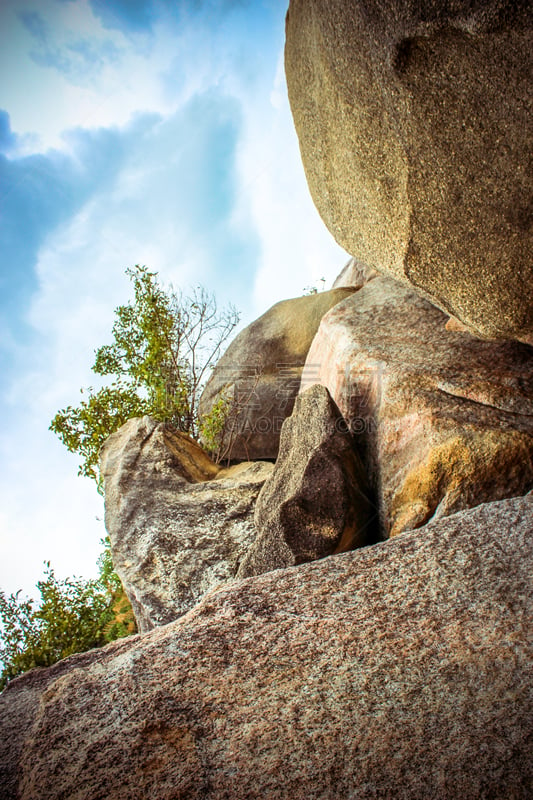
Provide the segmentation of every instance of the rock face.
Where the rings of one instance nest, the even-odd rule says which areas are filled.
[[[355,289],[359,289],[366,283],[379,275],[377,271],[368,267],[363,263],[352,257],[347,263],[332,285],[333,289],[344,287],[352,287]]]
[[[186,616],[169,625],[62,662],[49,669],[33,671],[12,682],[0,697],[0,736],[3,800],[122,800],[157,796],[158,800],[238,798],[316,800],[395,798],[426,800],[497,798],[530,799],[532,762],[533,706],[530,689],[533,546],[533,496],[481,506],[428,525],[426,529],[372,547],[237,583],[212,594]]]
[[[276,304],[239,334],[219,361],[201,397],[199,410],[201,415],[209,413],[217,399],[224,393],[235,399],[238,411],[236,416],[230,420],[225,440],[231,459],[238,460],[273,459],[277,458],[282,422],[291,414],[299,386],[303,367],[309,348],[323,316],[329,309],[349,295],[354,290],[347,287],[284,301]]]
[[[324,386],[314,385],[298,397],[291,417],[285,421],[282,428],[279,455],[274,469],[259,493],[255,509],[255,525],[258,535],[239,567],[238,577],[245,577],[321,558],[334,553],[361,547],[375,540],[378,514],[369,497],[369,487],[363,466],[354,448],[354,442],[337,407]]]
[[[526,493],[533,485],[533,349],[519,342],[484,342],[469,334],[445,329],[448,317],[425,300],[392,279],[377,277],[325,315],[307,358],[315,380],[326,386],[344,415],[362,453],[381,507],[382,527],[386,537],[422,525],[431,518],[441,516],[488,501]]]
[[[533,323],[531,243],[531,180],[528,167],[531,144],[531,61],[533,47],[531,3],[510,0],[456,1],[434,0],[291,0],[287,18],[285,60],[289,97],[311,194],[322,218],[340,245],[367,264],[407,282],[482,336],[519,339],[533,344]]]
[[[101,455],[101,469],[105,483],[106,527],[110,536],[114,564],[132,604],[139,630],[143,632],[167,623],[188,611],[207,592],[234,577],[242,560],[254,538],[253,511],[258,492],[272,469],[271,463],[242,464],[221,471],[196,443],[167,424],[159,424],[149,417],[131,420],[105,442]]]

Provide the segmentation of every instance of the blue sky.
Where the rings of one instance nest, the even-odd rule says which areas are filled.
[[[80,386],[91,385],[94,348],[109,340],[114,308],[130,296],[124,269],[137,263],[149,265],[165,281],[184,289],[201,283],[215,293],[220,305],[233,301],[246,324],[279,299],[300,295],[305,287],[332,281],[348,258],[329,235],[313,207],[305,181],[287,99],[283,67],[285,0],[4,0],[0,6],[0,420],[0,588],[32,594],[48,558],[59,574],[92,576],[104,531],[102,502],[91,481],[77,477],[77,461],[47,429],[56,410],[78,402]]]

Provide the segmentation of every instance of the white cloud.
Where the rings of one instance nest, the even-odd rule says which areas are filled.
[[[9,593],[22,589],[24,594],[35,594],[34,586],[43,574],[43,562],[50,560],[58,575],[64,577],[75,574],[90,578],[97,574],[96,560],[101,550],[100,540],[106,535],[103,520],[103,503],[91,481],[76,476],[75,462],[71,464],[63,452],[57,452],[56,457],[51,456],[54,448],[40,436],[41,422],[46,427],[48,420],[34,418],[31,425],[18,430],[15,442],[7,441],[11,480],[2,502],[2,513],[0,517],[0,545],[2,552],[0,567],[0,588]],[[46,458],[39,458],[40,453],[46,453]]]
[[[64,149],[63,132],[73,127],[94,128],[125,124],[139,110],[166,113],[172,110],[160,78],[175,56],[171,33],[166,31],[157,40],[146,34],[134,37],[136,46],[119,31],[105,29],[93,13],[87,0],[69,3],[44,3],[40,0],[27,0],[23,7],[26,17],[22,16],[19,0],[9,0],[0,7],[0,76],[0,107],[9,110],[13,130],[22,135],[33,134],[28,146],[36,147],[35,133],[42,153],[50,148]],[[46,47],[33,36],[24,21],[28,15],[38,15],[46,27],[47,41]]]
[[[320,278],[325,278],[328,289],[347,259],[345,251],[337,245],[320,218],[314,206],[307,186],[289,105],[283,68],[283,53],[280,53],[274,84],[269,94],[270,102],[268,107],[261,101],[253,104],[247,111],[244,140],[241,149],[240,163],[241,179],[241,203],[249,210],[262,245],[262,254],[254,280],[254,306],[256,313],[260,313],[273,303],[287,297],[301,295],[305,287],[314,286],[320,290],[324,286]]]
[[[64,405],[77,403],[79,387],[95,381],[90,369],[94,348],[109,339],[114,308],[130,296],[125,267],[145,263],[177,286],[204,283],[224,302],[232,298],[248,322],[278,300],[301,294],[304,287],[326,278],[328,287],[347,259],[329,235],[312,204],[304,176],[286,94],[281,54],[283,11],[259,58],[252,58],[254,35],[248,36],[246,4],[210,28],[204,15],[178,32],[161,21],[155,24],[153,37],[140,37],[138,50],[131,48],[120,32],[105,30],[92,14],[87,1],[49,5],[29,0],[27,8],[64,14],[54,28],[54,46],[66,48],[71,31],[82,29],[96,46],[111,38],[119,54],[98,68],[82,86],[73,83],[74,75],[38,65],[26,55],[29,33],[10,20],[20,51],[0,52],[0,67],[21,64],[24,92],[4,86],[4,105],[12,116],[13,129],[26,134],[39,133],[43,147],[53,144],[80,159],[80,137],[63,135],[68,127],[115,127],[108,149],[121,162],[107,182],[98,182],[84,206],[46,238],[39,251],[37,265],[38,289],[25,315],[33,333],[31,348],[16,343],[18,368],[5,399],[6,417],[0,443],[1,531],[3,558],[0,568],[0,587],[13,591],[22,586],[28,594],[41,573],[43,560],[50,559],[59,574],[94,574],[99,539],[104,536],[102,504],[91,481],[76,477],[76,461],[47,429],[53,414]],[[8,0],[3,19],[17,2]],[[108,169],[104,157],[94,171]]]
[[[1,453],[0,482],[3,559],[0,568],[0,587],[13,592],[22,586],[27,594],[42,573],[42,562],[49,558],[59,574],[93,574],[103,528],[94,518],[102,515],[101,501],[92,482],[76,477],[77,458],[68,454],[47,427],[58,409],[79,402],[78,388],[98,383],[90,369],[96,347],[110,339],[114,308],[131,296],[131,288],[123,269],[139,262],[157,270],[163,280],[185,288],[211,275],[209,262],[217,255],[208,231],[203,236],[199,220],[190,214],[194,186],[181,198],[169,165],[179,142],[179,119],[159,123],[155,121],[138,133],[149,137],[138,152],[135,129],[123,135],[129,143],[123,167],[112,184],[101,189],[71,221],[48,236],[39,253],[36,269],[39,287],[25,316],[33,332],[31,347],[17,346],[17,371],[4,396],[4,427],[0,442]],[[225,209],[223,196],[219,212],[231,227],[231,204]],[[209,176],[198,176],[199,191],[209,193]],[[195,201],[200,209],[203,195]],[[187,157],[195,156],[194,147]]]

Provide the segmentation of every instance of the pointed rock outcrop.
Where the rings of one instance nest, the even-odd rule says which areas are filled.
[[[122,581],[132,605],[140,632],[168,623],[191,609],[206,592],[235,577],[240,564],[255,536],[253,514],[256,497],[273,465],[261,462],[220,469],[190,437],[175,430],[171,425],[157,422],[148,416],[129,421],[105,442],[101,455],[101,469],[105,485],[105,520],[111,543],[114,566]]]
[[[378,519],[377,511],[370,499],[370,490],[363,466],[356,452],[353,439],[340,412],[324,386],[315,385],[297,397],[292,416],[285,421],[282,428],[279,455],[274,469],[259,493],[255,509],[255,525],[258,535],[240,566],[237,577],[245,577],[322,558],[333,553],[360,547],[375,541]]]
[[[351,287],[355,290],[360,288],[366,283],[379,275],[380,273],[364,264],[357,259],[352,257],[347,263],[335,280],[332,286],[333,289],[345,287]]]

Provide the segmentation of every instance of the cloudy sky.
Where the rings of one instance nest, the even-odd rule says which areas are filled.
[[[307,190],[287,100],[283,66],[285,0],[2,0],[0,7],[0,521],[0,588],[32,595],[48,558],[59,575],[94,575],[103,531],[103,504],[90,480],[77,477],[77,461],[47,428],[57,409],[79,402],[79,387],[91,385],[94,348],[109,340],[114,307],[130,298],[125,269],[137,263],[150,265],[166,281],[184,289],[200,283],[213,291],[221,305],[231,300],[242,312],[243,322],[249,322],[277,300],[298,295],[324,277],[329,284],[345,263],[346,255],[331,239],[314,209]]]

